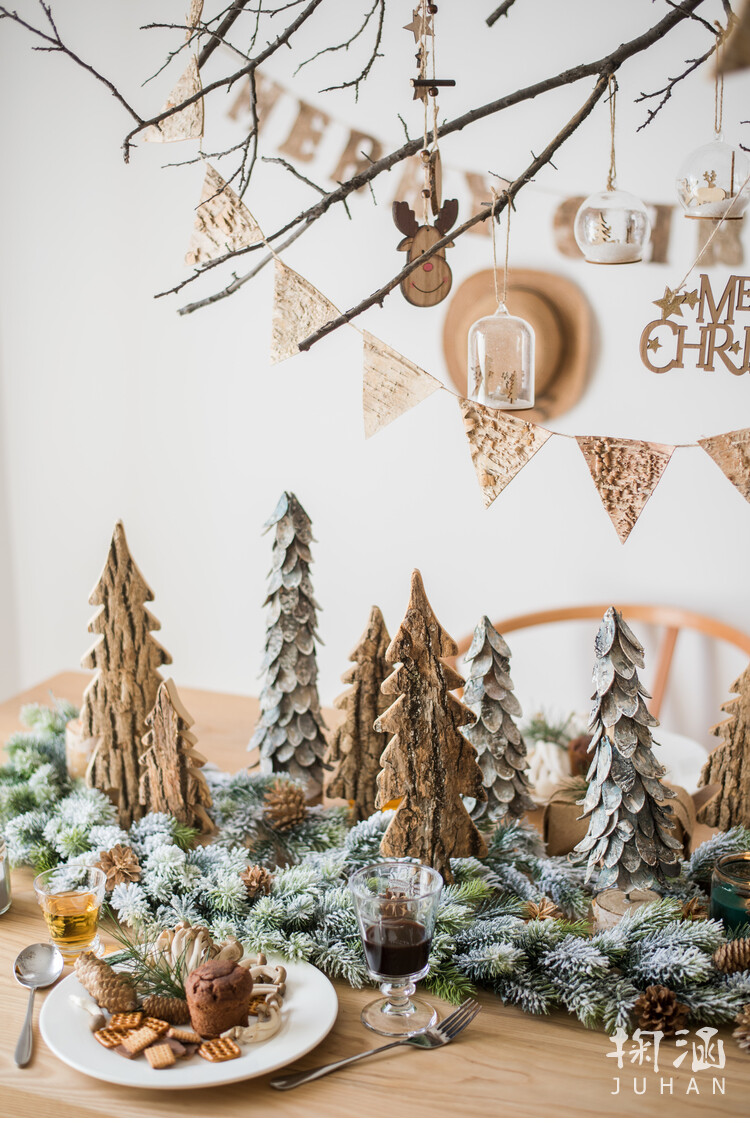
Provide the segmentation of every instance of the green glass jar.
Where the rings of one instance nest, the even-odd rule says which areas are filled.
[[[727,931],[731,934],[750,922],[750,851],[726,856],[717,861],[712,877],[710,916],[724,921]]]

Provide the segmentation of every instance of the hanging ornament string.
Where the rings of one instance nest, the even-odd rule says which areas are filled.
[[[512,201],[506,192],[507,205],[506,206],[506,236],[503,285],[502,303],[506,304],[509,268],[509,243]]]
[[[496,207],[499,197],[497,190],[492,185],[491,190],[492,202],[491,231],[493,262],[493,271],[495,298],[496,305],[500,306],[500,301],[496,244]],[[507,258],[506,260],[506,272],[507,270]]]
[[[717,137],[722,133],[723,125],[723,107],[724,85],[724,76],[721,61],[721,54],[724,44],[726,34],[723,28],[717,24],[719,29],[717,34],[715,80],[714,130]]]
[[[610,155],[610,162],[607,180],[607,190],[611,192],[616,189],[616,167],[615,144],[616,103],[617,83],[614,75],[610,75],[608,80],[609,90],[610,132],[611,136]]]

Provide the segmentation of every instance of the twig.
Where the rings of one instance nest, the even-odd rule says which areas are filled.
[[[326,190],[318,185],[298,171],[295,167],[282,157],[261,157],[262,162],[269,163],[277,163],[283,166],[288,172],[323,196],[327,194]]]
[[[224,20],[218,27],[212,37],[202,49],[198,58],[198,66],[200,70],[216,49],[224,40],[227,33],[245,9],[250,0],[234,0]]]
[[[486,19],[486,24],[491,27],[503,16],[508,14],[509,10],[515,2],[515,0],[504,0],[492,14]]]
[[[678,83],[686,78],[716,52],[718,43],[714,43],[714,45],[702,55],[696,59],[686,60],[689,65],[681,74],[674,78],[670,78],[667,85],[661,89],[650,93],[642,93],[634,100],[637,103],[656,97],[661,97],[660,102],[653,108],[649,110],[646,120],[640,125],[636,131],[640,131],[649,125],[671,97],[673,89]]]

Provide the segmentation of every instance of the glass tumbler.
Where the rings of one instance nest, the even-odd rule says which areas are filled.
[[[68,865],[53,868],[38,875],[34,881],[34,888],[46,922],[52,942],[61,952],[66,962],[70,963],[82,952],[100,952],[104,946],[97,932],[100,911],[104,896],[106,879],[102,870],[96,867]]]
[[[379,984],[383,996],[365,1007],[361,1014],[361,1021],[376,1032],[390,1036],[407,1036],[423,1030],[436,1022],[437,1014],[433,1007],[420,999],[414,999],[415,984],[427,974],[429,955],[443,882],[441,875],[431,867],[411,861],[394,861],[371,865],[355,873],[349,880],[370,975]]]

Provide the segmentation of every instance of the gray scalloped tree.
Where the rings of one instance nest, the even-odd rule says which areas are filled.
[[[587,776],[589,786],[583,804],[583,817],[590,815],[587,835],[574,849],[588,855],[587,880],[598,866],[597,890],[617,887],[625,892],[648,888],[678,874],[681,846],[669,830],[674,826],[670,806],[661,804],[675,794],[660,781],[665,771],[650,749],[653,743],[650,728],[658,724],[644,701],[649,696],[639,681],[637,668],[644,668],[643,648],[616,608],[610,607],[604,615],[595,640],[594,692],[590,724],[592,735],[589,751],[594,755]]]
[[[466,658],[469,668],[463,699],[477,714],[477,722],[464,732],[475,748],[486,794],[486,801],[477,805],[475,817],[486,814],[495,820],[508,815],[516,819],[536,807],[529,790],[527,750],[524,740],[513,719],[521,716],[522,710],[513,692],[513,684],[509,673],[511,652],[502,635],[496,630],[487,616],[483,616],[476,628]]]
[[[310,574],[312,532],[310,519],[293,493],[284,492],[271,516],[264,525],[264,533],[274,529],[272,568],[269,575],[265,652],[261,668],[265,675],[265,683],[260,696],[261,716],[248,748],[260,747],[261,767],[265,772],[287,772],[305,785],[308,798],[314,798],[322,793],[323,763],[327,748],[324,720],[321,713],[317,685],[316,633],[318,605],[314,598]]]

